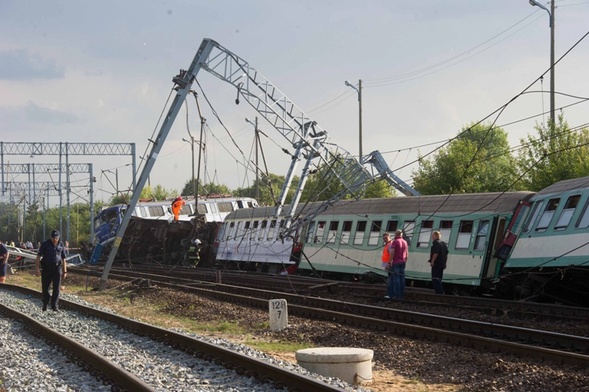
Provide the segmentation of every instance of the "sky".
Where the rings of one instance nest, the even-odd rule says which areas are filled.
[[[160,1],[0,0],[0,142],[136,143],[139,163],[159,129],[176,73],[189,67],[203,38],[210,38],[244,59],[283,92],[295,104],[329,134],[331,142],[355,155],[359,154],[359,94],[344,81],[357,86],[362,79],[362,149],[364,154],[379,149],[396,175],[410,184],[417,157],[431,152],[472,122],[493,122],[507,131],[512,148],[547,120],[550,107],[550,30],[548,13],[524,0],[429,0],[411,1],[389,0],[272,0]],[[205,121],[200,177],[206,182],[222,183],[232,189],[249,186],[256,175],[243,165],[254,160],[254,126],[244,120],[258,117],[263,154],[269,172],[285,176],[291,159],[280,150],[292,146],[244,100],[236,106],[236,88],[201,70],[193,87],[199,94],[199,105]],[[557,114],[562,113],[571,127],[588,123],[589,59],[589,11],[589,0],[557,0],[555,16],[555,85]],[[180,191],[192,175],[190,133],[198,140],[201,128],[196,106],[192,97],[178,114],[149,177],[149,184]],[[129,156],[70,156],[69,163],[93,163],[95,200],[107,201],[118,190],[130,188],[132,167]],[[88,176],[72,175],[72,202],[87,202]],[[4,163],[58,163],[58,156],[9,156],[4,156]],[[27,181],[26,175],[10,175],[8,181]],[[56,181],[38,176],[38,181]]]

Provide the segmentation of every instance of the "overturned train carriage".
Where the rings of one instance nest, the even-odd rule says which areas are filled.
[[[257,206],[257,200],[246,197],[209,197],[205,199],[199,199],[196,205],[193,198],[188,197],[186,203],[181,209],[178,221],[174,221],[167,201],[153,202],[139,202],[135,208],[116,255],[115,261],[128,263],[151,262],[163,264],[181,264],[194,266],[197,260],[207,265],[214,264],[213,244],[221,221],[232,211],[239,209],[249,209]],[[108,256],[117,232],[127,208],[123,203],[105,208],[95,218],[95,234],[94,243],[96,247],[92,255],[91,261],[105,260]],[[198,247],[191,246],[197,239],[199,243]]]

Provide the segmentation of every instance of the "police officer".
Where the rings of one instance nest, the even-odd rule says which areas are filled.
[[[51,308],[54,312],[58,310],[58,300],[60,289],[61,277],[66,278],[67,270],[65,247],[60,240],[60,232],[54,229],[51,233],[51,238],[43,242],[39,248],[35,262],[36,270],[36,276],[40,276],[40,265],[41,267],[42,294],[43,300],[43,311],[47,311],[47,306],[51,301]],[[49,286],[53,284],[52,294],[49,293]]]

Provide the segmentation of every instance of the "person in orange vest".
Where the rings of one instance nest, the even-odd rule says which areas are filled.
[[[392,241],[389,233],[388,232],[383,234],[383,243],[384,247],[382,253],[381,262],[382,260],[382,268],[387,269],[390,262],[390,251],[391,241]]]
[[[385,232],[383,235],[383,245],[384,245],[381,259],[383,268],[390,273],[391,265],[391,247],[392,241],[389,233]],[[390,292],[389,294],[387,290],[387,294],[384,299],[390,299],[391,297]]]
[[[180,212],[185,203],[185,202],[180,195],[173,201],[172,206],[172,212],[174,216],[174,221],[178,221],[179,219]]]

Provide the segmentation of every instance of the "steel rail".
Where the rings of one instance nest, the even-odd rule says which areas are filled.
[[[172,347],[233,370],[238,374],[253,377],[265,383],[272,383],[277,389],[286,388],[293,392],[304,392],[313,391],[324,392],[343,391],[343,389],[335,387],[300,373],[296,373],[264,361],[209,343],[172,331],[111,313],[88,307],[62,298],[59,305],[63,309],[69,309],[114,323],[136,334],[149,337],[155,340],[164,342]],[[12,290],[40,297],[40,292],[20,286],[8,285],[0,285],[0,288]]]
[[[106,385],[112,385],[111,391],[157,391],[143,381],[107,359],[75,341],[28,316],[0,303],[0,312],[5,314],[12,319],[17,319],[22,321],[26,329],[33,331],[33,335],[40,337],[44,340],[51,344],[55,344],[66,352],[68,357],[78,359],[73,361],[75,363],[86,371],[95,376]],[[93,371],[88,369],[96,369],[97,375]]]
[[[268,309],[268,300],[279,298],[287,300],[289,314],[316,319],[320,319],[378,331],[385,331],[415,338],[424,338],[435,342],[440,341],[496,352],[514,353],[519,355],[537,358],[558,363],[589,366],[589,338],[518,327],[441,316],[327,299],[275,292],[267,290],[231,286],[206,282],[194,282],[183,279],[134,272],[132,278],[124,275],[112,275],[117,278],[131,280],[141,277],[151,280],[161,286],[218,298],[233,303],[240,303],[263,309]]]
[[[589,307],[581,307],[556,304],[538,303],[527,301],[516,301],[494,298],[472,296],[440,295],[432,293],[428,290],[408,287],[406,296],[409,301],[423,302],[448,306],[470,307],[479,310],[483,309],[496,314],[508,314],[513,313],[543,315],[547,317],[577,319],[581,321],[589,322]],[[253,287],[265,289],[272,288],[282,291],[298,293],[308,295],[324,293],[360,293],[365,297],[373,297],[376,301],[384,296],[386,289],[384,285],[367,284],[297,276],[280,276],[227,271],[222,271],[223,283],[243,286],[247,278],[249,287]],[[146,268],[138,267],[136,271],[172,276],[180,270],[183,277],[212,282],[216,279],[215,270],[187,268],[174,269],[150,266]]]

